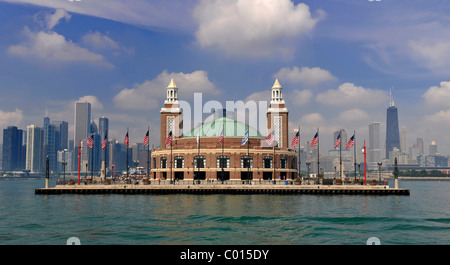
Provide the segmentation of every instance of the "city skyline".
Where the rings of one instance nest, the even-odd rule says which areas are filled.
[[[11,2],[2,0],[0,4],[1,9],[0,46],[0,89],[9,93],[9,97],[0,99],[0,127],[16,126],[24,131],[30,123],[42,127],[42,117],[69,122],[69,135],[74,135],[74,101],[85,100],[92,104],[92,121],[104,116],[109,119],[109,138],[122,139],[128,126],[130,130],[130,142],[141,142],[150,125],[150,144],[159,145],[159,119],[157,109],[161,107],[167,85],[173,77],[177,84],[181,99],[192,102],[194,92],[202,92],[206,100],[259,100],[267,97],[271,86],[277,77],[282,86],[290,113],[290,128],[301,127],[301,145],[311,140],[316,129],[320,126],[321,148],[331,149],[333,145],[333,133],[341,128],[349,132],[356,131],[357,147],[362,146],[362,141],[369,138],[368,124],[380,122],[381,140],[384,144],[386,124],[385,111],[389,104],[388,89],[394,87],[400,127],[406,127],[408,148],[419,138],[423,139],[426,152],[431,141],[435,141],[441,154],[450,155],[450,140],[441,133],[450,129],[450,112],[445,102],[450,95],[448,53],[450,45],[448,22],[444,19],[448,4],[436,1],[424,3],[417,1],[376,2],[360,1],[337,1],[322,3],[315,1],[279,1],[279,6],[266,6],[274,11],[274,19],[257,20],[269,13],[265,6],[243,1],[238,5],[234,2],[212,6],[212,1],[163,1],[139,2],[119,13],[115,13],[105,5],[94,6],[90,3],[33,1],[36,5],[24,0]],[[208,16],[207,9],[222,14],[245,7],[246,17],[235,16],[226,26],[219,23],[220,16],[216,18]],[[245,30],[252,27],[253,23],[268,26],[268,32],[256,31],[254,39],[245,38]],[[147,14],[158,14],[158,20],[139,15],[139,10],[145,10]],[[237,28],[237,38],[231,38],[226,34],[230,28]],[[127,1],[113,1],[115,6],[127,6]],[[353,19],[347,20],[349,9]],[[52,44],[50,51],[44,44]]]

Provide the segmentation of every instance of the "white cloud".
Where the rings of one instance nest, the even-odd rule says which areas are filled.
[[[336,80],[337,78],[332,75],[329,71],[321,69],[322,68],[316,67],[311,68],[305,67],[299,68],[295,66],[291,69],[287,67],[281,69],[275,74],[273,76],[281,80],[293,83],[302,83],[306,85],[315,85],[324,82]]]
[[[427,106],[436,107],[445,107],[449,106],[450,98],[450,82],[448,81],[442,81],[444,82],[440,82],[440,86],[433,86],[428,89],[422,96],[424,99],[425,103]]]
[[[300,122],[303,128],[306,124],[306,127],[316,127],[325,123],[325,118],[319,113],[309,113],[311,114],[306,114],[301,117]]]
[[[213,47],[223,51],[230,55],[259,56],[269,56],[275,53],[280,53],[284,55],[292,53],[294,47],[289,43],[292,39],[312,30],[325,13],[319,9],[318,16],[314,18],[306,4],[300,3],[296,5],[289,0],[280,0],[276,1],[266,0],[246,0],[220,1],[200,0],[198,5],[194,9],[193,15],[198,24],[198,28],[195,34],[198,44],[202,47]]]
[[[26,41],[20,44],[10,46],[8,49],[9,54],[25,58],[35,57],[46,61],[53,62],[86,62],[111,68],[114,66],[106,61],[102,55],[90,51],[77,45],[70,40],[66,40],[64,36],[54,32],[47,32],[41,31],[36,33],[29,30],[29,28],[25,27],[23,32],[26,38]]]
[[[366,107],[370,107],[378,105],[387,100],[387,96],[385,92],[380,90],[375,90],[359,86],[355,86],[353,83],[344,83],[336,90],[331,89],[327,91],[316,96],[316,101],[326,105],[343,107],[342,106]]]
[[[0,110],[0,128],[5,128],[9,126],[20,126],[23,120],[23,111],[17,108],[12,112],[7,112]]]
[[[338,119],[342,122],[348,122],[361,121],[365,121],[369,119],[369,114],[366,112],[362,110],[358,109],[349,109],[351,110],[347,110],[340,113]]]
[[[136,84],[131,88],[125,88],[118,93],[113,99],[116,106],[125,109],[153,109],[159,107],[166,94],[166,88],[169,84],[170,80],[173,78],[175,83],[178,88],[179,95],[178,100],[184,100],[193,97],[194,92],[216,95],[220,93],[220,91],[216,89],[213,83],[208,79],[207,72],[201,70],[190,73],[169,73],[165,70],[151,81],[148,80],[141,84]]]
[[[448,73],[450,66],[450,41],[442,40],[435,41],[429,41],[425,42],[421,41],[409,41],[410,48],[412,49],[412,55],[416,60],[423,61],[423,65],[432,70],[436,72],[443,72]]]
[[[47,29],[51,29],[58,24],[61,19],[63,18],[67,21],[69,21],[71,17],[71,15],[67,13],[64,9],[56,9],[54,14],[46,14],[46,23]]]
[[[50,0],[0,0],[0,2],[8,2],[16,4],[29,4],[59,9],[64,9],[68,12],[103,18],[129,24],[153,28],[163,28],[175,30],[185,30],[193,28],[194,24],[190,17],[190,10],[193,5],[193,0],[186,0],[182,1],[176,0],[137,0],[129,1],[119,0],[97,1],[87,1],[83,0],[79,2],[64,0],[60,1]]]
[[[303,106],[311,102],[311,100],[313,96],[313,94],[311,90],[297,90],[297,89],[293,91],[292,96],[290,99],[293,100],[292,103],[297,106]]]
[[[97,97],[92,95],[87,95],[82,97],[81,97],[77,100],[80,101],[85,101],[90,103],[91,105],[91,109],[96,110],[102,110],[103,108],[103,104],[99,101]]]
[[[82,43],[86,46],[96,51],[111,51],[115,54],[117,55],[121,53],[121,52],[130,53],[134,53],[134,49],[129,49],[120,44],[108,36],[108,33],[104,34],[101,33],[97,31],[95,32],[90,32],[82,36],[81,39]]]

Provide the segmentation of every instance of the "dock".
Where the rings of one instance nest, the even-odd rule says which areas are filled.
[[[373,186],[367,185],[228,185],[224,184],[210,185],[146,185],[121,184],[123,185],[58,185],[54,187],[35,189],[35,194],[53,195],[64,194],[200,194],[262,194],[285,195],[305,194],[318,195],[410,195],[409,189],[391,188],[389,186],[379,185]]]

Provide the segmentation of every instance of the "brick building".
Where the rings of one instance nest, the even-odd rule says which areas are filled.
[[[289,179],[295,179],[297,172],[297,154],[295,150],[290,148],[288,126],[288,111],[282,96],[282,88],[277,79],[271,90],[272,96],[267,114],[267,132],[273,132],[274,144],[269,146],[265,140],[266,136],[262,134],[257,130],[243,123],[225,116],[217,118],[211,121],[196,127],[187,133],[182,135],[183,121],[183,110],[179,107],[178,96],[178,89],[172,79],[167,89],[167,98],[161,111],[161,147],[153,151],[151,155],[151,176],[155,179],[181,180],[206,179],[230,180]],[[165,140],[171,131],[173,136],[171,145],[166,146]],[[246,131],[249,131],[248,141],[242,144],[243,137]]]

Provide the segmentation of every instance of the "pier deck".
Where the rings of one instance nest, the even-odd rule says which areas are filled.
[[[326,195],[341,194],[355,195],[359,194],[366,195],[410,195],[409,189],[397,189],[386,186],[335,185],[242,185],[164,185],[142,185],[124,184],[122,185],[59,185],[55,187],[35,189],[35,194],[128,194],[276,194],[280,195],[285,194],[322,194]]]

